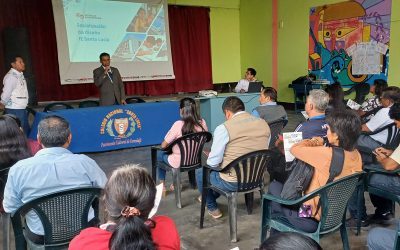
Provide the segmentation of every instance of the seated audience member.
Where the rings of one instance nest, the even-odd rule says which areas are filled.
[[[63,118],[56,116],[49,116],[41,120],[38,127],[38,142],[44,147],[35,156],[19,161],[10,168],[4,194],[3,206],[5,211],[12,214],[20,207],[32,200],[46,195],[52,193],[78,187],[89,186],[104,187],[107,180],[106,176],[96,163],[95,161],[84,155],[73,154],[67,149],[70,144],[72,137],[70,130],[69,123]],[[42,224],[36,213],[32,211],[26,215],[26,220],[30,233],[26,235],[36,244],[43,244],[43,236],[44,232]]]
[[[335,110],[341,110],[346,109],[346,106],[344,102],[344,93],[341,84],[337,82],[327,86],[325,90],[328,93],[329,97],[329,102],[328,106],[326,110],[326,114]]]
[[[32,155],[35,155],[42,147],[37,141],[29,138],[27,138],[27,143],[29,148]],[[20,130],[24,132],[22,126],[21,127],[21,122],[19,118],[12,114],[7,114],[4,116],[8,116],[12,118],[16,122],[20,129]]]
[[[362,132],[372,132],[385,126],[394,122],[389,116],[389,111],[391,106],[396,102],[400,101],[400,88],[396,87],[388,87],[383,91],[381,99],[382,106],[383,108],[376,113],[368,122],[362,125]],[[368,151],[370,152],[375,149],[386,143],[388,134],[387,129],[376,134],[370,135],[360,135],[357,142],[358,147],[364,151]]]
[[[394,247],[395,241],[398,236],[396,230],[388,229],[389,228],[376,227],[369,231],[367,238],[367,245],[369,250],[390,250],[395,249]]]
[[[299,233],[295,232],[280,232],[272,235],[267,239],[260,245],[259,250],[322,250],[319,244],[309,237]]]
[[[327,93],[323,90],[319,89],[315,89],[310,91],[307,97],[305,105],[305,111],[308,117],[308,120],[304,122],[299,124],[293,132],[302,132],[303,136],[303,139],[308,139],[314,137],[325,137],[327,132],[327,125],[325,121],[325,112],[329,102],[329,97]]]
[[[385,223],[393,218],[392,203],[391,201],[375,195],[370,194],[370,199],[376,209],[374,214],[368,218],[366,211],[364,196],[361,197],[362,201],[361,214],[362,226],[367,227],[370,222],[379,223]],[[387,170],[395,170],[400,168],[400,145],[393,151],[380,147],[376,148],[374,152],[378,163],[368,165],[375,168],[379,168]],[[374,173],[370,178],[369,185],[378,187],[400,196],[400,176],[396,175],[390,175]],[[397,103],[390,107],[389,114],[390,118],[393,119],[397,127],[400,128],[400,103]],[[355,192],[349,202],[348,206],[352,219],[357,217],[358,214],[357,193]],[[351,226],[355,226],[355,219],[347,223]]]
[[[360,108],[358,111],[359,114],[362,115],[373,110],[382,106],[380,99],[382,94],[383,90],[388,87],[388,85],[386,81],[382,79],[375,79],[373,85],[370,86],[370,91],[373,95],[373,96],[369,98],[362,103]],[[374,115],[370,115],[372,116],[366,118],[366,120],[368,120]]]
[[[172,219],[166,216],[155,216],[149,219],[149,215],[154,205],[156,190],[155,183],[145,169],[134,165],[127,165],[114,170],[105,187],[103,200],[105,204],[105,209],[108,219],[107,223],[100,226],[100,228],[92,227],[82,230],[71,242],[69,246],[69,250],[87,250],[102,249],[106,250],[131,249],[145,250],[152,249],[167,250],[180,250],[180,238],[175,224]]]
[[[31,153],[28,147],[26,138],[24,134],[13,118],[8,115],[0,116],[0,203],[0,212],[4,212],[2,203],[3,199],[4,188],[7,180],[8,170],[11,166],[20,160],[25,159],[31,157]]]
[[[175,122],[167,133],[162,143],[161,144],[161,148],[166,148],[170,143],[184,135],[197,132],[208,131],[206,123],[198,114],[195,101],[191,98],[183,98],[180,102],[180,113],[181,119]],[[168,164],[174,168],[179,168],[181,156],[179,147],[177,145],[172,148],[172,155],[162,151],[158,151],[157,160]],[[166,170],[158,168],[158,178],[161,183],[165,184]],[[172,190],[174,189],[173,184],[171,184],[170,189]],[[166,189],[164,184],[164,195]]]
[[[325,185],[328,179],[330,166],[332,158],[332,146],[340,147],[344,149],[344,163],[342,171],[334,180],[336,180],[362,170],[362,161],[359,152],[355,149],[356,143],[356,139],[361,131],[361,122],[359,116],[352,111],[344,110],[332,112],[327,118],[328,127],[327,136],[330,146],[324,146],[324,141],[322,137],[316,137],[304,140],[292,146],[290,152],[297,158],[311,165],[315,170],[309,186],[305,191],[305,195]],[[300,217],[297,209],[290,208],[274,202],[271,203],[272,213],[281,215],[287,218],[290,223],[296,228],[310,233],[316,231],[321,215],[321,208],[317,212],[318,197],[305,201],[304,205],[311,205],[312,217]],[[274,181],[270,184],[268,192],[273,195],[279,197],[283,188],[283,184],[277,181]]]
[[[226,98],[222,106],[226,121],[215,129],[212,146],[207,162],[208,165],[213,168],[222,169],[234,160],[243,155],[251,152],[268,148],[270,137],[270,130],[268,125],[264,120],[255,117],[244,111],[245,109],[244,103],[237,97],[233,96]],[[229,172],[223,173],[211,171],[209,180],[212,185],[227,191],[233,191],[237,189],[237,178],[233,169]],[[208,190],[207,197],[207,205],[208,213],[214,218],[220,218],[222,214],[217,205],[216,200],[219,196],[218,193]],[[203,169],[196,169],[196,178],[200,194],[202,191],[202,181]]]
[[[248,91],[249,83],[250,82],[254,82],[258,80],[255,78],[256,74],[256,70],[253,68],[248,68],[245,74],[245,78],[240,80],[236,86],[235,88],[235,92],[240,93],[244,93]]]
[[[253,116],[258,117],[263,119],[268,123],[274,122],[280,120],[287,120],[287,114],[283,106],[281,105],[277,105],[276,101],[277,99],[277,92],[274,88],[270,87],[266,87],[261,91],[259,99],[260,105],[253,110],[252,113]]]

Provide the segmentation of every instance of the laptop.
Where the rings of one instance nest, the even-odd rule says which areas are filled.
[[[259,93],[261,90],[263,86],[263,82],[262,81],[258,81],[256,82],[250,82],[249,85],[247,93]]]

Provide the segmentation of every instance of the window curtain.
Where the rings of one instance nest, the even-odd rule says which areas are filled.
[[[162,95],[183,92],[196,92],[200,90],[212,88],[212,82],[209,8],[199,7],[169,6],[169,17],[171,48],[175,76],[173,80],[125,82],[126,95]],[[33,72],[35,77],[38,101],[56,101],[81,99],[98,96],[98,91],[94,84],[61,85],[59,77],[56,38],[51,0],[33,0],[29,1],[23,0],[0,0],[0,33],[6,27],[27,27],[29,34],[29,43],[31,52]],[[10,66],[5,64],[3,39],[0,39],[0,78],[4,77]]]

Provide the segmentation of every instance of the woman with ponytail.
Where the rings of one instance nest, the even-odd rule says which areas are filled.
[[[108,222],[100,226],[100,228],[88,228],[81,231],[71,242],[69,246],[69,250],[129,250],[133,249],[142,250],[171,250],[180,249],[180,238],[173,220],[165,216],[155,216],[149,219],[149,214],[154,205],[156,190],[154,181],[145,169],[134,165],[127,165],[114,170],[105,187],[103,199],[108,217]]]
[[[161,148],[165,148],[172,142],[182,136],[188,134],[197,132],[208,131],[208,129],[205,121],[198,115],[195,101],[191,98],[183,98],[180,102],[180,113],[181,119],[175,122],[169,130],[161,144]],[[172,154],[168,154],[162,151],[158,151],[157,161],[164,162],[168,164],[174,168],[179,168],[180,160],[180,152],[179,148],[176,144],[172,149]],[[158,168],[158,176],[160,183],[164,183],[164,195],[166,191],[165,184],[165,178],[166,172],[164,169]],[[174,188],[171,183],[170,189],[172,192]]]

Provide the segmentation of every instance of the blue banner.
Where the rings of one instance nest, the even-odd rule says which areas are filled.
[[[29,137],[35,140],[37,135],[37,127],[40,121],[45,117],[51,115],[57,115],[63,117],[69,121],[72,135],[72,141],[69,149],[74,153],[107,151],[116,149],[156,145],[161,143],[172,124],[180,118],[179,113],[179,103],[174,101],[168,101],[166,102],[140,103],[127,105],[61,110],[47,113],[41,112],[36,113],[35,119]]]

